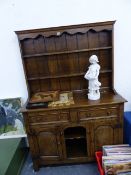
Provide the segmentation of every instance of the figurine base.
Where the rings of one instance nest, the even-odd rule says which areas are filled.
[[[96,100],[100,99],[100,93],[96,93],[98,94],[93,95],[95,94],[91,95],[93,94],[86,94],[88,95],[88,99],[91,100]]]

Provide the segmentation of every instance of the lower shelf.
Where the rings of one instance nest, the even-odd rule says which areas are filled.
[[[86,139],[84,138],[80,138],[82,139],[74,139],[70,140],[70,139],[68,140],[67,138],[66,143],[66,148],[67,156],[68,158],[83,157],[87,157],[87,146]]]

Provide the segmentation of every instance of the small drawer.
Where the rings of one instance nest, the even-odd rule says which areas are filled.
[[[66,121],[66,122],[70,121],[70,114],[68,110],[62,110],[60,113],[60,120],[62,121]]]
[[[47,123],[51,122],[55,122],[62,121],[67,122],[69,119],[69,112],[67,111],[54,111],[46,112],[40,111],[42,112],[38,112],[30,113],[28,114],[29,118],[29,121],[32,123],[38,123],[49,122]]]
[[[97,108],[87,109],[83,109],[79,110],[79,114],[78,115],[80,120],[86,120],[90,118],[96,117],[111,116],[115,115],[116,116],[118,112],[118,108],[116,107],[110,107],[108,108]]]
[[[29,118],[29,120],[31,123],[35,123],[48,122],[55,122],[60,120],[60,116],[59,112],[54,111],[52,112],[45,112],[41,111],[43,112],[37,112],[30,114],[28,114]]]
[[[84,109],[86,110],[80,110],[79,113],[79,118],[81,119],[85,119],[88,118],[86,119],[93,117],[97,117],[106,116],[107,115],[107,111],[106,113],[107,109],[105,108],[101,109],[95,108],[94,109],[88,110]]]
[[[107,116],[118,115],[118,107],[116,106],[112,107],[111,107],[107,109]]]
[[[94,109],[90,111],[91,115],[91,117],[98,117],[107,116],[107,108],[94,108]]]

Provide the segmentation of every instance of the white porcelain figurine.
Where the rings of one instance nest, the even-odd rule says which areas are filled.
[[[89,61],[91,64],[89,67],[89,68],[84,77],[85,79],[89,80],[89,84],[88,89],[89,91],[87,95],[88,95],[88,99],[92,100],[96,100],[100,99],[100,91],[99,91],[101,84],[98,80],[99,73],[100,69],[100,65],[98,64],[99,60],[98,62],[98,57],[96,55],[92,55],[89,59]]]

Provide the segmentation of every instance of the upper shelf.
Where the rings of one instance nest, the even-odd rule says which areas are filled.
[[[65,54],[78,53],[91,51],[104,50],[108,49],[112,49],[112,46],[107,46],[109,47],[100,47],[96,48],[84,49],[77,50],[65,51],[57,52],[45,53],[35,54],[25,55],[22,57],[26,58],[37,57],[45,56],[58,55]]]
[[[70,74],[59,75],[53,76],[45,76],[31,77],[26,79],[30,81],[33,80],[38,80],[51,79],[63,78],[72,77],[84,76],[86,74],[84,73],[74,73]],[[111,70],[104,70],[99,72],[102,74],[106,73],[110,73],[113,71]]]

